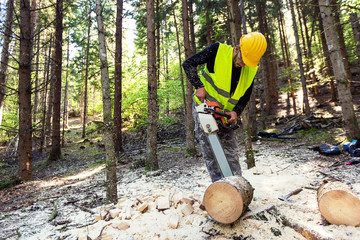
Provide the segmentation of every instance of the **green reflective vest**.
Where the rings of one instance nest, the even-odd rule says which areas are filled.
[[[209,72],[206,65],[202,73],[202,75],[200,79],[204,86],[207,93],[206,97],[208,101],[214,101],[218,102],[223,111],[232,111],[238,102],[240,98],[244,95],[246,91],[251,85],[256,74],[258,67],[254,68],[247,66],[242,68],[238,84],[234,93],[230,96],[231,86],[231,79],[233,63],[233,50],[232,46],[221,44],[220,43],[215,60],[214,67],[214,73]]]

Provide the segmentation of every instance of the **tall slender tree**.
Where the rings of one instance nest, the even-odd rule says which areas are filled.
[[[147,140],[147,154],[145,170],[152,171],[159,169],[158,163],[157,156],[157,114],[158,107],[157,106],[157,92],[156,69],[156,60],[155,37],[155,13],[154,0],[147,0],[146,4],[147,12],[147,43],[148,77],[148,117]]]
[[[103,112],[103,123],[104,121],[103,139],[106,151],[106,180],[105,184],[106,188],[106,198],[108,202],[116,203],[117,199],[117,187],[116,166],[117,160],[116,162],[113,135],[113,125],[111,104],[110,87],[109,73],[108,69],[107,54],[105,36],[105,32],[103,18],[103,8],[101,0],[96,0],[96,12],[98,32],[99,50],[100,61],[101,77],[102,90]]]
[[[346,136],[352,139],[358,139],[360,136],[360,131],[355,114],[354,109],[353,103],[352,96],[350,92],[349,85],[344,65],[340,47],[338,40],[333,17],[332,16],[332,12],[330,7],[329,0],[319,0],[319,5],[323,22],[325,33],[327,43],[329,47],[331,61],[334,71],[335,77],[337,84],[338,94],[345,124]]]
[[[85,78],[84,91],[83,110],[83,121],[82,134],[82,138],[85,138],[86,134],[86,127],[88,111],[88,91],[89,73],[89,69],[90,47],[91,29],[92,21],[91,12],[92,14],[91,5],[87,8],[89,9],[88,13],[88,17],[87,36],[87,40],[85,58],[86,56],[85,63]]]
[[[350,14],[350,20],[352,27],[354,38],[355,43],[356,47],[356,52],[359,63],[360,61],[360,20],[356,12]]]
[[[0,72],[0,111],[2,112],[4,97],[6,93],[6,77],[9,59],[9,55],[12,32],[13,19],[14,11],[14,0],[8,0],[7,5],[7,10],[4,31],[3,45],[1,53]],[[0,124],[1,126],[1,122],[0,120]]]
[[[306,115],[310,115],[310,107],[309,103],[308,94],[306,83],[305,74],[300,46],[299,36],[298,35],[298,30],[295,15],[293,0],[289,0],[291,13],[296,43],[296,46],[298,58],[297,58],[300,70],[301,80],[303,93],[303,97],[304,111]]]
[[[348,56],[346,49],[345,41],[342,24],[340,20],[340,3],[336,0],[330,0],[330,3],[332,7],[332,10],[334,18],[334,23],[336,28],[337,36],[338,34],[338,39],[340,46],[341,53],[343,57],[343,60],[346,73],[349,84],[350,90],[352,94],[355,92],[355,88],[353,83]]]
[[[49,156],[49,160],[56,160],[61,158],[61,134],[60,129],[61,107],[61,93],[62,77],[61,79],[62,71],[62,49],[63,37],[62,39],[63,33],[63,0],[57,0],[56,5],[56,20],[55,43],[55,51],[54,68],[55,66],[54,73],[53,83],[54,89],[53,111],[52,132],[52,149]]]
[[[188,81],[187,82],[187,88],[186,103],[187,101],[186,108],[186,125],[187,123],[186,132],[186,136],[187,150],[190,155],[194,155],[196,151],[195,146],[194,123],[192,115],[192,109],[193,101],[192,97],[193,93],[193,88],[192,84]],[[182,9],[183,31],[184,39],[185,57],[186,59],[190,57],[191,55],[191,51],[189,35],[189,31],[188,10],[188,5],[186,0],[182,0]]]
[[[182,62],[181,57],[181,47],[180,43],[179,30],[178,26],[177,21],[175,10],[175,4],[172,3],[172,7],[174,20],[174,24],[176,32],[176,36],[178,52],[179,63],[180,75],[180,79],[182,91],[183,102],[183,106],[185,106],[185,110],[187,109],[186,104],[185,90],[184,83],[184,79],[181,62]]]
[[[117,0],[117,6],[116,29],[116,33],[115,40],[116,44],[115,55],[115,79],[114,114],[114,142],[115,152],[119,157],[119,153],[123,151],[122,140],[122,118],[121,114],[122,108],[122,33],[123,11],[123,0]]]
[[[19,66],[19,83],[18,87],[19,107],[19,139],[18,152],[19,166],[18,170],[19,172],[19,178],[23,180],[32,180],[32,172],[33,168],[32,159],[32,137],[31,90],[31,66],[32,38],[30,10],[30,0],[22,0],[20,3],[20,43]]]

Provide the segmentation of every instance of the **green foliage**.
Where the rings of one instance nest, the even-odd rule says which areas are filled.
[[[16,178],[16,179],[6,182],[0,181],[0,191],[1,189],[10,188],[21,183],[22,181],[20,179]]]
[[[293,79],[293,81],[292,83],[288,82],[284,87],[280,88],[279,92],[284,93],[291,93],[291,89],[293,89],[295,91],[301,87],[301,82],[294,80],[297,79],[300,77],[300,73],[294,68],[296,67],[289,67],[287,68],[283,68],[282,71],[279,76],[281,79],[281,77],[285,77],[289,79]]]

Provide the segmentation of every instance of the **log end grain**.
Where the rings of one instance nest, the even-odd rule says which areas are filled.
[[[336,191],[331,191],[324,194],[319,201],[318,206],[319,204],[319,209],[323,217],[329,222],[333,224],[339,225],[358,226],[360,225],[360,200],[352,194],[351,194],[346,191],[338,190]]]
[[[325,182],[318,188],[317,198],[318,202],[319,210],[321,214],[329,223],[339,225],[360,226],[360,199],[352,191],[346,184],[339,182]]]
[[[241,215],[243,211],[243,200],[241,195],[239,191],[232,185],[228,183],[224,182],[215,182],[208,187],[204,195],[204,199],[203,204],[206,210],[211,217],[216,221],[221,223],[228,224],[233,222],[237,220]]]

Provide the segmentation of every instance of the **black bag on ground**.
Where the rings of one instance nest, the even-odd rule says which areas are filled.
[[[323,144],[319,146],[318,149],[314,149],[314,150],[318,150],[320,154],[327,155],[337,155],[341,153],[340,149],[339,148],[339,147],[328,144]]]

